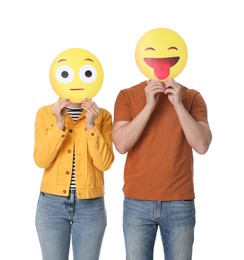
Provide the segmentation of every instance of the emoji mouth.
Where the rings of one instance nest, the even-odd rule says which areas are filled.
[[[161,80],[165,79],[169,76],[170,72],[170,68],[172,67],[179,61],[180,57],[171,57],[169,58],[144,58],[144,60],[146,64],[154,69],[154,74],[157,78]]]
[[[84,90],[84,88],[71,88],[70,90],[74,91],[73,90],[75,91],[80,90]]]

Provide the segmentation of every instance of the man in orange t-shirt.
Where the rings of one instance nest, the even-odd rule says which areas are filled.
[[[127,89],[121,90],[115,102],[114,117],[113,141],[118,152],[122,154],[128,153],[124,171],[124,196],[123,223],[127,260],[153,260],[153,251],[157,230],[159,226],[164,248],[165,260],[189,260],[192,256],[192,247],[194,238],[195,216],[193,173],[193,149],[200,154],[207,153],[212,137],[207,117],[207,108],[204,100],[200,93],[195,90],[189,89],[179,84],[173,79],[168,79],[163,82],[156,80],[149,80]]]

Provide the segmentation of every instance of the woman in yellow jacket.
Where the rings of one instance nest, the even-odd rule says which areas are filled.
[[[57,103],[40,108],[37,113],[35,125],[35,138],[34,157],[36,164],[40,167],[44,168],[44,172],[42,180],[36,214],[36,227],[44,260],[67,260],[69,255],[70,241],[72,237],[72,244],[74,259],[96,260],[99,259],[100,251],[106,226],[106,214],[104,202],[104,179],[103,172],[111,167],[114,157],[111,138],[112,126],[111,114],[107,110],[100,108],[90,99],[86,99],[80,103],[72,103],[67,99],[59,99]]]

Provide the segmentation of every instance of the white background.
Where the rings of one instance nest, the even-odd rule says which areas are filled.
[[[13,1],[9,0],[0,2],[0,32],[1,118],[0,136],[1,140],[1,148],[0,231],[1,241],[0,259],[41,260],[41,255],[34,222],[42,170],[35,165],[33,158],[34,132],[34,124],[36,112],[39,107],[55,102],[57,98],[50,85],[48,75],[51,62],[56,55],[67,48],[78,47],[86,49],[94,53],[102,63],[104,70],[104,82],[100,91],[94,99],[100,107],[104,107],[113,114],[113,107],[116,96],[121,89],[133,86],[145,79],[137,67],[134,58],[134,52],[137,41],[146,31],[158,27],[165,27],[175,30],[184,38],[189,50],[188,62],[184,70],[175,80],[188,87],[199,90],[208,105],[210,125],[213,133],[213,141],[207,155],[195,155],[195,181],[197,220],[193,259],[198,260],[227,260],[244,259],[243,242],[244,223],[243,202],[244,195],[243,188],[243,132],[243,70],[244,50],[242,1],[207,0],[203,1],[190,0],[186,1],[141,0],[121,1],[105,0],[89,1],[61,0],[39,1],[31,0]],[[105,197],[108,219],[108,225],[105,233],[100,260],[125,260],[122,228],[123,174],[125,155],[120,155],[115,151],[115,160],[112,168],[105,173],[106,193]],[[163,251],[158,232],[155,248],[155,259],[163,259]]]

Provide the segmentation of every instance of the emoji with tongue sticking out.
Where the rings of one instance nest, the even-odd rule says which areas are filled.
[[[149,31],[143,35],[137,44],[135,53],[137,66],[144,75],[148,78],[154,80],[159,80],[163,81],[169,78],[174,78],[181,73],[185,66],[187,62],[188,54],[187,47],[184,41],[180,35],[174,31],[170,29],[164,28],[157,28]]]

